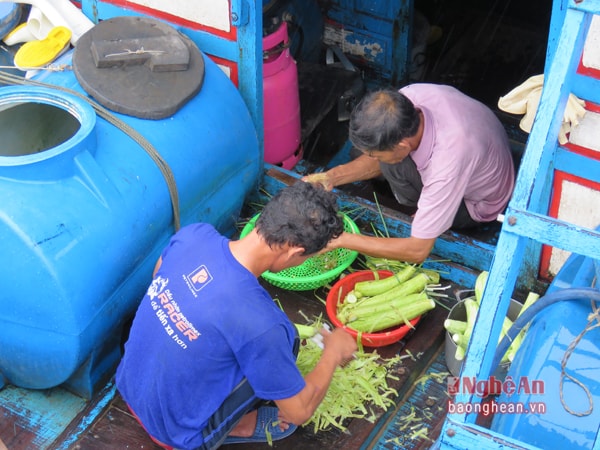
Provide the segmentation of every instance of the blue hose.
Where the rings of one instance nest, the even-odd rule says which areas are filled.
[[[516,319],[499,344],[496,351],[492,365],[491,374],[497,368],[511,343],[525,326],[543,309],[555,303],[562,301],[581,300],[600,301],[600,291],[594,288],[567,288],[550,293],[540,298],[529,307]]]

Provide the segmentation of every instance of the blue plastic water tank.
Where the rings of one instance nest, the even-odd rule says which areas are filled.
[[[543,449],[592,449],[600,424],[600,328],[592,329],[584,333],[579,342],[579,336],[586,328],[592,308],[590,300],[579,300],[561,301],[545,308],[534,318],[508,373],[516,383],[517,391],[514,395],[502,394],[497,398],[498,404],[507,405],[517,412],[510,414],[495,414],[492,424],[492,430]],[[597,272],[597,261],[578,255],[571,255],[548,289],[547,294],[560,290],[595,286]],[[566,376],[561,381],[563,363]],[[573,344],[574,349],[569,357],[567,352]],[[538,387],[543,385],[543,393]]]
[[[4,2],[0,2],[0,39],[2,39],[11,31],[18,25],[21,18],[24,5],[18,3]]]
[[[110,376],[119,359],[123,324],[133,314],[150,281],[155,262],[174,231],[172,203],[166,179],[147,152],[133,138],[104,118],[82,97],[59,89],[64,86],[86,97],[72,70],[37,77],[47,85],[0,87],[0,133],[4,142],[0,150],[0,232],[2,292],[0,299],[0,387],[7,383],[26,388],[49,388],[62,385],[87,398]],[[256,185],[260,169],[258,141],[253,123],[239,92],[217,65],[203,55],[205,76],[200,90],[170,116],[154,121],[114,112],[114,116],[141,134],[156,150],[169,167],[177,187],[181,225],[200,221],[212,223],[225,234],[232,234],[245,197]],[[58,63],[70,64],[72,55],[66,53]]]

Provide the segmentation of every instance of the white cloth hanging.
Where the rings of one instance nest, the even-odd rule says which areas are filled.
[[[503,111],[514,114],[525,114],[519,124],[521,129],[529,133],[531,131],[541,96],[544,78],[544,74],[531,77],[504,96],[499,98],[498,107]],[[584,115],[586,111],[585,106],[585,102],[574,95],[570,93],[565,110],[563,120],[559,134],[558,140],[561,145],[565,144],[568,140],[567,135],[571,130],[571,128],[577,126]]]

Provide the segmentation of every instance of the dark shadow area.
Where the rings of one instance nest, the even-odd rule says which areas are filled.
[[[551,8],[550,0],[532,2],[525,4],[514,1],[503,2],[496,0],[481,1],[467,0],[444,2],[437,0],[418,0],[414,2],[413,37],[413,61],[407,83],[426,82],[451,85],[486,104],[495,111],[506,128],[513,147],[513,156],[517,170],[528,135],[518,128],[520,118],[500,111],[497,106],[498,99],[530,77],[543,72]],[[354,64],[358,71],[354,72],[337,59],[335,64],[326,64],[327,56],[323,47],[319,58],[303,59],[302,54],[297,53],[304,153],[304,169],[308,172],[327,166],[338,153],[347,141],[348,111],[362,96],[364,92],[356,87],[364,73],[359,64]],[[396,203],[386,182],[375,180],[342,187],[343,190],[370,200],[376,195],[381,204],[409,214]],[[469,236],[493,242],[501,226],[497,222],[464,232]],[[322,13],[326,15],[327,9],[336,2],[319,1]],[[364,89],[372,89],[374,85],[364,82]]]

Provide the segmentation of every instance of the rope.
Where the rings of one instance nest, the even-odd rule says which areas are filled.
[[[169,192],[171,200],[173,215],[173,225],[176,232],[180,229],[180,222],[179,199],[175,178],[170,168],[167,163],[148,140],[136,130],[121,120],[116,117],[107,109],[92,99],[73,90],[65,87],[53,85],[33,80],[28,80],[22,77],[14,75],[8,73],[0,72],[0,83],[8,85],[12,84],[19,85],[32,85],[61,90],[76,96],[81,99],[87,102],[92,106],[99,116],[103,118],[108,122],[124,132],[143,148],[160,170],[166,182]]]
[[[591,414],[593,410],[593,398],[587,386],[573,376],[566,373],[566,366],[570,357],[579,343],[586,333],[600,326],[600,311],[597,307],[595,301],[591,300],[592,312],[588,316],[588,322],[585,327],[581,332],[569,345],[563,356],[561,363],[561,372],[559,388],[560,398],[563,408],[569,413],[578,417],[586,416]],[[587,396],[589,408],[583,412],[578,412],[574,411],[568,406],[564,397],[564,393],[563,389],[565,378],[567,378],[580,387]],[[595,320],[597,323],[593,324]]]
[[[593,312],[588,315],[588,322],[586,326],[582,331],[569,345],[563,356],[561,364],[561,375],[559,387],[559,393],[562,404],[566,411],[577,416],[585,416],[591,414],[593,407],[593,400],[588,388],[572,376],[566,373],[566,366],[569,359],[574,350],[585,334],[591,330],[600,326],[600,312],[596,306],[596,301],[600,301],[600,291],[594,287],[587,288],[567,288],[555,291],[540,298],[528,308],[516,319],[511,327],[507,331],[497,347],[492,364],[492,369],[496,368],[499,364],[503,356],[518,333],[541,311],[551,305],[562,301],[589,300],[592,305]],[[580,413],[574,411],[568,407],[563,397],[563,392],[564,378],[568,378],[582,388],[587,395],[590,406],[588,410]],[[595,286],[595,279],[592,285]],[[598,323],[594,324],[595,319]]]

